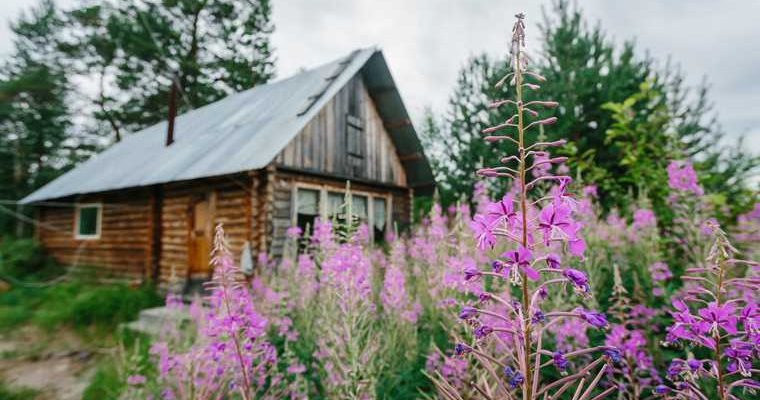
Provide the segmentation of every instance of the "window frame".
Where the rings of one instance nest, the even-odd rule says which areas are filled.
[[[75,207],[74,222],[74,236],[76,240],[95,240],[100,239],[102,231],[102,225],[103,205],[99,202],[95,202],[91,203],[77,203]],[[97,208],[96,219],[96,234],[80,234],[81,211],[88,208]]]
[[[326,184],[317,184],[301,182],[293,183],[291,195],[290,226],[294,226],[297,224],[298,198],[298,189],[315,190],[319,192],[319,219],[326,220],[329,218],[328,213],[328,193],[339,193],[345,196],[345,187],[339,187]],[[370,228],[373,228],[374,218],[374,198],[381,198],[385,200],[386,208],[385,218],[386,230],[392,228],[393,202],[393,198],[392,194],[383,194],[351,188],[350,193],[354,195],[362,196],[367,198],[367,223]],[[370,229],[370,240],[374,242],[374,229]]]
[[[298,202],[299,198],[299,190],[317,192],[317,213],[315,214],[316,218],[322,218],[324,205],[323,206],[324,198],[321,189],[314,187],[308,186],[302,185],[304,186],[295,185],[292,192],[291,217],[291,227],[298,226],[298,222],[299,206]],[[311,228],[313,229],[313,225]]]

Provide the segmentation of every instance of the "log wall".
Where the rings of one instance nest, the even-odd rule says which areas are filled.
[[[211,210],[212,228],[222,222],[232,254],[238,263],[244,243],[253,240],[253,229],[251,210],[254,195],[251,176],[241,175],[214,179],[171,184],[164,186],[161,238],[161,254],[159,259],[160,283],[171,283],[174,279],[183,282],[188,276],[190,240],[189,235],[193,220],[192,209],[195,202],[205,199],[209,200]]]
[[[111,194],[83,196],[75,200],[59,201],[54,205],[40,207],[39,214],[38,240],[50,255],[58,262],[62,264],[84,269],[91,268],[101,276],[116,276],[129,279],[143,279],[149,272],[151,253],[151,202],[148,190],[134,190]],[[96,239],[77,239],[75,233],[76,203],[102,203],[101,235]]]

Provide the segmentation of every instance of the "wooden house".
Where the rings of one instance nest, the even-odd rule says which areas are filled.
[[[87,266],[120,277],[158,281],[204,279],[210,275],[209,254],[214,224],[223,223],[233,252],[239,258],[245,245],[255,254],[262,251],[275,256],[281,254],[287,228],[297,225],[305,227],[319,217],[328,218],[342,202],[346,180],[351,182],[354,212],[370,226],[373,237],[380,240],[394,222],[403,225],[409,223],[414,193],[430,193],[433,186],[432,172],[381,51],[373,48],[354,51],[348,56],[291,77],[244,91],[176,117],[172,141],[166,140],[167,121],[135,133],[21,200],[37,207],[38,241],[58,261],[67,265]]]

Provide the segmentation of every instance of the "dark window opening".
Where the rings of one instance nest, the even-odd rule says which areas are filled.
[[[297,192],[296,207],[296,225],[300,228],[304,235],[312,235],[314,225],[319,213],[319,191],[307,189],[298,189]]]
[[[355,78],[350,81],[348,88],[348,115],[356,117],[361,119],[361,94],[360,92],[361,88],[360,81]]]
[[[388,213],[386,199],[382,198],[373,198],[373,221],[372,225],[374,241],[377,243],[381,243],[385,241],[387,230],[387,217]]]

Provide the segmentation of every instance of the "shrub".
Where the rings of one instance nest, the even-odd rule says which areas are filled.
[[[33,280],[45,279],[61,273],[62,269],[55,264],[52,259],[48,257],[34,240],[30,239],[18,239],[10,237],[5,237],[0,240],[0,279],[5,279],[11,281],[16,279]]]

